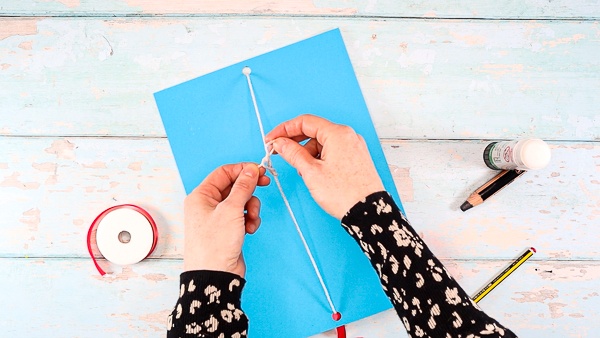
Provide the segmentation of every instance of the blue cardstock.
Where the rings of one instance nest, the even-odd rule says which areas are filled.
[[[338,123],[351,126],[364,137],[385,186],[399,204],[400,200],[339,30],[335,29],[313,37],[213,72],[156,93],[155,98],[186,192],[191,192],[209,173],[222,164],[246,161],[259,162],[264,155],[262,140],[245,76],[241,73],[244,66],[251,67],[253,84],[266,133],[284,121],[306,113],[317,115]],[[247,236],[243,251],[247,266],[246,283],[242,299],[242,307],[250,319],[249,337],[307,337],[391,308],[391,304],[382,291],[378,276],[357,244],[340,225],[339,221],[325,213],[314,201],[296,170],[275,154],[272,159],[284,189],[329,290],[334,304],[343,317],[340,322],[333,321],[330,308],[297,232],[274,182],[270,186],[257,188],[255,195],[262,201],[262,225],[256,234]]]

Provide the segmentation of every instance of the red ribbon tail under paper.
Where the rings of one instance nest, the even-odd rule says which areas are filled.
[[[346,334],[345,325],[343,325],[336,328],[337,333],[337,337],[340,338],[346,338]]]

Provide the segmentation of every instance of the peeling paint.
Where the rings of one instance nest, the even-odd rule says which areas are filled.
[[[579,41],[580,40],[586,37],[585,36],[584,34],[575,34],[571,37],[564,38],[560,38],[555,40],[548,41],[544,41],[543,44],[544,46],[548,46],[552,48],[562,44],[566,44]]]
[[[508,250],[514,248],[514,242],[527,241],[533,235],[525,228],[507,221],[506,217],[477,217],[468,219],[465,230],[461,233],[460,238],[461,242],[466,243],[476,243],[483,238],[493,238],[494,246],[499,249],[504,249]],[[457,219],[452,219],[442,224],[441,227],[454,230],[458,227],[465,226],[465,220]]]
[[[571,145],[570,148],[573,149],[582,149],[591,150],[595,149],[595,148],[594,144],[577,144],[575,145]]]
[[[103,276],[98,275],[94,273],[94,278],[100,281],[110,283],[129,280],[129,279],[138,277],[138,274],[134,272],[132,266],[123,266],[120,273],[114,273],[114,269],[112,273],[107,273],[107,275]],[[109,264],[104,261],[100,263],[102,267]],[[119,267],[114,265],[110,268],[117,268]]]
[[[485,64],[480,70],[480,72],[485,73],[491,74],[499,76],[511,73],[523,73],[523,64]]]
[[[28,230],[34,232],[38,231],[38,227],[40,223],[41,219],[40,215],[41,213],[39,209],[37,208],[32,208],[22,213],[23,217],[19,220],[20,222],[28,225]]]
[[[465,158],[463,156],[458,153],[455,149],[448,149],[447,152],[452,155],[452,159],[457,161],[461,161]]]
[[[64,159],[71,160],[75,159],[75,152],[74,154],[75,145],[66,139],[62,139],[58,140],[55,140],[50,147],[45,149],[45,152],[56,155],[60,159]]]
[[[31,50],[32,48],[32,41],[24,41],[19,44],[18,47],[19,48],[26,50]]]
[[[90,164],[82,164],[84,168],[95,169],[106,169],[107,167],[105,162],[104,162],[97,161]]]
[[[40,187],[40,183],[36,182],[22,182],[18,179],[21,173],[15,172],[10,176],[8,176],[1,182],[0,183],[0,187],[12,187],[21,189],[26,190],[38,189]]]
[[[254,1],[238,0],[223,1],[217,0],[187,1],[182,1],[170,2],[168,7],[161,1],[135,0],[125,0],[128,6],[140,8],[145,13],[225,13],[229,14],[236,13],[253,13],[257,14],[262,13],[301,13],[339,15],[343,15],[356,14],[357,8],[317,8],[312,0],[298,0],[291,2],[282,2],[266,0],[258,0]]]
[[[41,20],[37,19],[0,19],[0,41],[13,36],[21,36],[34,35],[38,33],[37,23]]]
[[[91,90],[96,100],[97,100],[105,96],[106,96],[106,91],[103,89],[101,89],[96,87],[92,87]]]
[[[571,252],[564,250],[566,251],[551,251],[546,253],[549,257],[556,258],[569,258],[572,256]]]
[[[75,8],[80,6],[80,0],[58,0],[56,1],[64,5],[69,8]]]
[[[147,323],[152,327],[155,332],[163,332],[164,330],[164,324],[165,320],[171,311],[167,309],[167,310],[160,311],[155,313],[147,314],[146,314],[139,316],[139,319]],[[154,324],[156,325],[151,325]]]
[[[57,183],[58,181],[58,176],[56,175],[49,175],[44,184],[47,185],[53,185]]]
[[[154,281],[159,282],[157,281],[162,281],[167,279],[167,276],[164,274],[146,274],[142,276],[142,277],[148,280]]]
[[[517,302],[522,303],[534,302],[537,303],[544,303],[544,301],[553,299],[558,298],[558,289],[547,289],[543,288],[535,291],[527,292],[517,292],[515,293],[521,295],[521,298],[511,298]]]
[[[68,193],[73,191],[75,189],[71,186],[70,186],[63,189],[49,189],[48,192],[53,192],[51,193],[57,192],[61,192]]]
[[[484,44],[487,40],[485,36],[480,35],[476,35],[466,34],[464,35],[452,32],[450,32],[450,35],[454,37],[454,38],[467,44],[472,46],[476,45],[480,45]]]
[[[550,280],[571,281],[575,282],[585,280],[600,280],[600,272],[593,265],[589,265],[570,263],[562,263],[540,262],[537,269],[540,277],[545,280]]]
[[[142,169],[142,162],[140,161],[138,162],[133,162],[128,165],[128,169],[135,171],[141,171]]]
[[[393,178],[396,182],[396,184],[401,200],[405,202],[414,202],[414,193],[413,180],[410,175],[410,168],[401,168],[394,165],[390,165],[390,169]]]
[[[37,170],[45,172],[55,172],[57,169],[57,164],[52,162],[45,162],[43,163],[32,163],[32,167]]]
[[[567,306],[566,304],[562,303],[548,303],[549,311],[550,309],[551,318],[554,318],[552,319],[563,317],[563,315],[562,308]]]

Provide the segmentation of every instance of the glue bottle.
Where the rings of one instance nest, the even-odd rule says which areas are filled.
[[[489,168],[494,169],[512,170],[516,169],[521,170],[535,170],[543,168],[549,163],[551,156],[550,148],[542,139],[523,139],[521,140],[494,142],[489,144],[484,151],[483,158],[485,163]]]

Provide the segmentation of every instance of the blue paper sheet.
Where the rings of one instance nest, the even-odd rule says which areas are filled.
[[[246,80],[242,72],[244,66],[251,67],[253,84],[266,133],[281,122],[306,113],[321,116],[337,123],[350,125],[365,138],[386,188],[399,203],[399,198],[340,33],[336,29],[205,75],[156,93],[155,97],[186,192],[190,192],[213,170],[222,164],[246,161],[259,162],[264,155],[262,140]],[[340,322],[332,321],[330,308],[292,221],[275,184],[257,189],[256,194],[262,201],[262,226],[255,235],[247,236],[244,251],[247,267],[247,284],[243,293],[242,306],[250,319],[249,337],[306,337],[377,313],[392,307],[381,288],[377,275],[357,244],[343,229],[338,221],[325,213],[314,201],[296,171],[276,155],[273,162],[295,214],[331,294],[333,302],[343,317]]]

